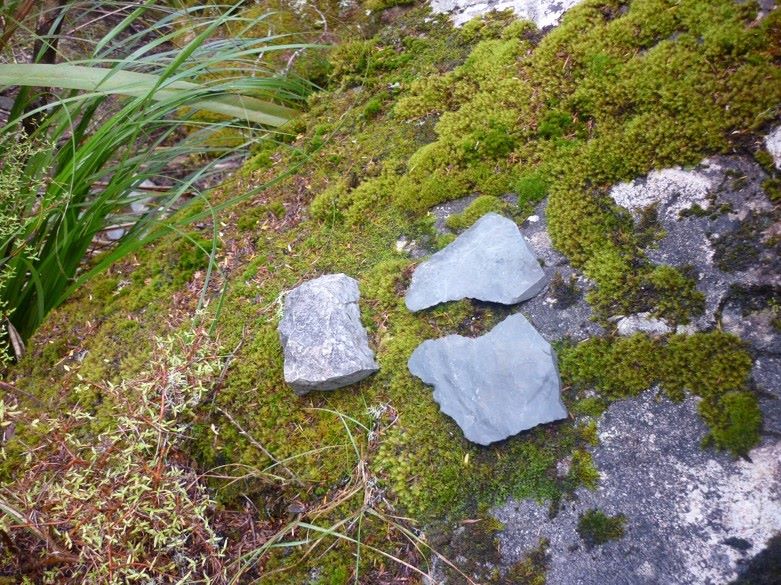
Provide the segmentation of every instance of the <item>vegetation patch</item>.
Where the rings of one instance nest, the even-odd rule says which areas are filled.
[[[626,521],[626,517],[621,514],[610,516],[599,510],[595,509],[590,509],[579,516],[577,529],[578,533],[588,548],[604,544],[609,541],[619,539],[624,536]]]

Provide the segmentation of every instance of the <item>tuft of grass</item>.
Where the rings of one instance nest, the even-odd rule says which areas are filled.
[[[295,112],[286,105],[301,100],[307,87],[255,67],[254,58],[264,53],[300,45],[283,44],[280,36],[249,38],[241,35],[252,24],[236,16],[236,6],[199,16],[200,6],[176,10],[144,4],[120,3],[115,11],[122,19],[97,42],[93,42],[90,53],[72,62],[0,66],[0,85],[21,87],[2,132],[0,182],[5,213],[19,218],[5,225],[0,242],[0,320],[5,328],[4,343],[17,338],[25,342],[48,314],[90,278],[121,258],[198,217],[210,216],[212,209],[191,214],[182,210],[195,186],[207,179],[223,161],[290,120]],[[90,2],[72,2],[55,9],[57,22],[90,24],[94,8]],[[95,251],[96,241],[113,226],[122,226],[123,236],[106,255],[85,268],[84,260]],[[242,145],[213,146],[212,137],[227,129],[237,129],[245,135]],[[199,157],[201,167],[181,177],[181,159]],[[160,192],[142,195],[139,188],[148,180],[164,186]],[[237,22],[241,26],[228,43],[219,31]],[[212,120],[199,118],[196,111],[205,109],[220,115]],[[52,50],[38,56],[53,61],[57,54]],[[55,48],[58,40],[56,30],[48,45]],[[143,211],[131,211],[132,206],[143,202]],[[190,201],[202,202],[201,195]]]

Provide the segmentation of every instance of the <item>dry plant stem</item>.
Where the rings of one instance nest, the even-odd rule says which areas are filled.
[[[246,438],[249,442],[271,460],[275,465],[279,465],[290,477],[298,486],[303,486],[304,482],[291,470],[274,457],[274,455],[253,437],[248,433],[242,427],[229,412],[217,406],[217,410],[225,416],[236,428],[242,436]]]
[[[25,0],[17,9],[10,21],[4,21],[3,33],[0,39],[0,51],[2,51],[10,39],[16,31],[20,23],[28,16],[35,4],[36,0]]]

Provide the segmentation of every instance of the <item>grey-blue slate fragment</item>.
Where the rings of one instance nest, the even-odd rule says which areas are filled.
[[[484,445],[505,439],[534,426],[566,418],[567,413],[560,396],[560,382],[554,353],[550,345],[520,313],[508,317],[488,333],[478,338],[468,338],[457,335],[451,335],[435,340],[427,340],[417,347],[408,362],[409,371],[426,383],[434,386],[433,396],[443,412],[455,420],[470,441]]]
[[[414,272],[405,300],[407,308],[412,311],[418,311],[444,302],[468,298],[505,304],[514,304],[535,296],[545,286],[545,275],[536,258],[526,243],[515,222],[495,213],[488,213],[446,247],[418,266]]]
[[[368,336],[361,322],[358,303],[360,295],[357,280],[343,274],[330,274],[306,282],[288,292],[285,297],[283,317],[278,327],[284,354],[284,378],[297,394],[303,395],[313,390],[332,390],[352,384],[365,378],[379,369],[368,343]]]

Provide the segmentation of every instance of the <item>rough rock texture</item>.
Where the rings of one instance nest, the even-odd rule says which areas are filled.
[[[773,535],[781,530],[781,441],[768,439],[750,453],[751,461],[736,460],[726,454],[700,449],[697,439],[706,433],[693,398],[679,404],[657,399],[652,390],[636,398],[613,404],[598,425],[601,444],[593,450],[594,461],[603,476],[597,491],[578,490],[576,501],[564,503],[557,515],[551,520],[548,506],[529,501],[512,501],[492,512],[507,527],[500,536],[503,560],[509,566],[539,544],[541,537],[550,539],[550,562],[547,585],[657,585],[723,584],[734,578],[752,556],[759,554]],[[594,507],[609,515],[624,514],[627,520],[625,537],[588,550],[576,531],[579,515]]]
[[[554,354],[550,346],[521,314],[515,314],[507,318],[482,337],[472,339],[456,335],[423,342],[413,353],[409,361],[410,372],[425,382],[434,386],[434,398],[443,412],[458,422],[468,440],[484,445],[499,441],[537,425],[565,418],[567,414],[560,397],[560,383]]]
[[[536,207],[533,215],[522,224],[523,232],[530,247],[543,264],[546,286],[541,293],[525,302],[522,308],[523,313],[543,336],[550,341],[556,341],[566,338],[578,341],[603,333],[603,328],[592,320],[592,309],[585,299],[585,293],[593,287],[593,283],[572,267],[564,256],[554,249],[547,228],[547,202],[543,202]]]
[[[446,13],[450,15],[455,25],[459,26],[475,17],[491,11],[513,10],[519,17],[532,21],[540,28],[557,24],[563,13],[582,0],[430,0],[433,13]]]
[[[690,269],[706,299],[705,313],[692,323],[692,329],[705,330],[718,325],[746,341],[755,358],[754,379],[760,394],[766,429],[781,432],[781,331],[778,326],[781,308],[781,207],[772,204],[761,186],[768,176],[757,163],[745,157],[712,157],[688,172],[678,168],[650,173],[647,178],[613,187],[611,194],[615,201],[628,209],[638,218],[653,205],[664,236],[646,249],[647,256],[652,262]]]
[[[514,304],[536,295],[545,285],[544,273],[514,222],[495,213],[488,213],[446,247],[416,268],[406,298],[407,308],[415,312],[444,302],[469,298],[505,304]]]
[[[778,126],[767,135],[765,139],[765,146],[773,158],[775,166],[777,169],[781,170],[781,126]]]
[[[284,352],[284,379],[300,396],[312,390],[332,390],[360,381],[378,370],[373,353],[369,347],[367,334],[361,323],[358,301],[360,296],[357,281],[343,274],[330,274],[308,281],[289,291],[285,297],[284,314],[278,328]]]

